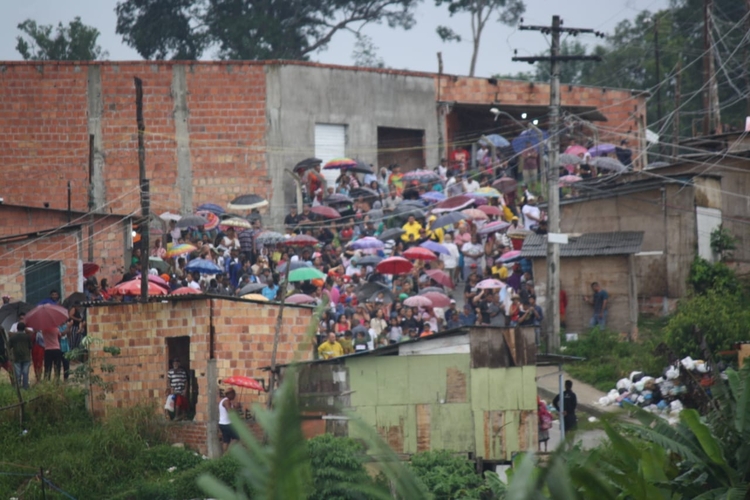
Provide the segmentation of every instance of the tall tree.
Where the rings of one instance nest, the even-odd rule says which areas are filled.
[[[462,13],[468,13],[471,19],[472,41],[472,53],[469,72],[469,76],[474,76],[481,38],[487,24],[493,15],[497,15],[497,21],[507,25],[515,24],[525,11],[525,5],[523,0],[434,0],[437,6],[446,5],[451,16]],[[461,37],[452,28],[445,26],[439,26],[436,30],[438,35],[444,41],[461,41]]]
[[[24,34],[17,37],[16,49],[25,60],[93,60],[105,58],[109,55],[96,43],[100,33],[98,29],[83,24],[80,17],[76,17],[66,26],[59,22],[57,27],[50,25],[39,25],[29,18],[16,26]]]
[[[125,43],[134,48],[146,59],[198,59],[210,46],[217,49],[216,56],[222,59],[307,59],[311,53],[324,49],[336,33],[346,30],[357,33],[365,24],[386,22],[390,26],[408,29],[414,25],[414,8],[418,0],[320,0],[316,2],[305,0],[123,0],[117,3],[117,33],[123,36]]]

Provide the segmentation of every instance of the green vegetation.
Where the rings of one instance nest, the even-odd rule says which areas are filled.
[[[436,500],[446,500],[461,499],[468,500],[485,498],[490,488],[480,476],[476,474],[474,464],[463,457],[457,456],[448,451],[432,451],[420,453],[414,456],[410,464],[410,468]]]

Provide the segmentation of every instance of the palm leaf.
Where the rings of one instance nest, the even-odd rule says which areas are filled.
[[[680,414],[680,420],[691,430],[698,440],[704,452],[712,462],[723,467],[727,467],[727,462],[723,455],[723,451],[719,442],[711,434],[711,432],[705,424],[700,420],[700,416],[696,410],[692,409],[685,409]]]
[[[549,467],[546,476],[546,483],[552,497],[556,500],[576,500],[576,495],[573,486],[571,478],[569,474],[569,469],[565,467],[563,460],[559,457],[555,457]]]

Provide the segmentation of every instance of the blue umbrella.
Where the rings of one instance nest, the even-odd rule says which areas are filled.
[[[418,246],[428,249],[437,254],[442,254],[449,255],[450,253],[448,249],[443,245],[439,243],[435,242],[431,240],[427,240]]]
[[[420,198],[427,201],[431,203],[436,203],[445,200],[446,198],[445,194],[435,191],[431,191],[420,195]]]
[[[186,265],[185,270],[191,272],[197,272],[203,274],[218,274],[224,271],[217,265],[211,261],[206,259],[199,258],[191,261]]]
[[[461,221],[467,219],[465,215],[460,212],[449,212],[449,213],[442,215],[435,220],[430,224],[430,228],[434,230],[440,228],[450,225],[456,224]]]
[[[217,215],[221,215],[225,213],[225,210],[220,206],[216,204],[212,203],[206,203],[197,207],[196,211],[207,211],[213,213]]]
[[[384,247],[384,243],[380,240],[374,237],[363,237],[349,244],[348,247],[355,250],[360,249],[379,249]]]
[[[527,149],[535,147],[544,140],[548,139],[549,135],[546,131],[538,131],[534,129],[527,129],[512,140],[512,147],[517,154]]]
[[[478,142],[482,145],[489,145],[488,142],[495,146],[497,148],[502,148],[507,147],[512,145],[508,140],[501,136],[497,134],[492,134],[481,138]]]

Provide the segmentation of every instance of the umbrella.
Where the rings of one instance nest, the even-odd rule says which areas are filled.
[[[383,258],[376,255],[371,255],[364,257],[357,260],[355,265],[360,267],[363,266],[375,266],[383,260]]]
[[[206,203],[197,207],[196,212],[201,211],[207,211],[212,213],[216,215],[220,215],[225,213],[224,208],[217,204],[211,203]]]
[[[239,295],[242,296],[256,292],[262,290],[266,285],[262,283],[251,283],[246,285],[240,290]]]
[[[596,157],[614,153],[616,149],[616,145],[607,143],[603,143],[595,146],[589,149],[588,152],[592,157]]]
[[[182,218],[180,214],[174,214],[170,212],[165,212],[160,215],[161,220],[167,221],[167,222],[171,220],[178,221]]]
[[[169,290],[169,283],[161,277],[157,275],[153,275],[149,274],[147,278],[149,282],[154,283],[165,288],[168,292]]]
[[[167,247],[166,258],[172,258],[187,254],[197,250],[197,247],[189,244],[185,244],[171,245]]]
[[[312,303],[317,301],[317,299],[308,295],[304,294],[293,294],[284,300],[285,303],[294,304],[305,304]]]
[[[183,217],[177,222],[176,226],[179,228],[197,227],[206,225],[209,221],[204,217],[197,215],[189,215]]]
[[[201,258],[198,258],[191,261],[185,266],[185,270],[191,272],[197,272],[203,274],[218,274],[224,272],[222,268],[210,260]]]
[[[361,325],[354,327],[352,330],[352,334],[356,335],[355,336],[359,333],[363,333],[367,334],[368,333],[368,329],[364,326],[362,325]]]
[[[94,263],[90,262],[87,262],[83,264],[83,276],[84,278],[88,278],[95,275],[99,270],[100,266]]]
[[[499,198],[503,196],[497,189],[489,187],[483,187],[478,190],[473,194],[488,198]]]
[[[431,292],[435,292],[443,294],[445,293],[445,291],[443,287],[426,287],[424,288],[420,288],[419,296],[420,295],[424,295]]]
[[[253,293],[245,295],[242,296],[243,299],[267,302],[269,301],[269,299],[261,294]],[[265,284],[264,287],[265,289]]]
[[[249,377],[241,376],[232,376],[222,380],[223,384],[246,388],[259,391],[264,391],[261,383],[254,379]]]
[[[25,322],[26,326],[38,330],[45,330],[56,329],[68,319],[68,310],[61,306],[54,304],[44,304],[35,307],[26,313]]]
[[[445,194],[435,191],[431,191],[420,195],[420,198],[427,201],[431,203],[436,203],[445,200],[446,198]]]
[[[407,172],[403,175],[403,181],[408,183],[409,182],[415,181],[421,184],[432,183],[439,181],[440,177],[433,171],[421,169],[411,171]]]
[[[506,230],[511,224],[504,221],[494,221],[487,224],[482,227],[477,233],[483,235],[501,231]]]
[[[393,303],[394,300],[393,293],[390,289],[386,289],[381,291],[377,291],[367,298],[366,302],[382,304],[385,305]]]
[[[517,189],[517,181],[510,177],[502,177],[493,182],[493,187],[504,193],[511,193]]]
[[[430,228],[434,230],[440,228],[455,224],[463,220],[467,220],[467,216],[460,212],[449,212],[443,215],[442,215],[435,220],[430,224]]]
[[[367,198],[378,197],[381,195],[376,191],[367,187],[357,187],[359,188],[354,188],[350,190],[349,194],[352,199],[360,197]]]
[[[349,248],[357,250],[362,249],[380,249],[385,246],[383,242],[377,238],[373,237],[364,237],[348,244]]]
[[[252,228],[252,225],[248,220],[237,217],[232,217],[221,222],[221,226],[240,228],[247,229]]]
[[[369,217],[371,222],[375,223],[384,219],[384,214],[382,210],[380,209],[372,209],[366,213]]]
[[[583,162],[582,158],[576,155],[573,155],[565,153],[559,156],[558,161],[559,165],[563,165],[567,167],[571,167],[575,165],[581,164]]]
[[[450,197],[443,201],[436,204],[432,209],[432,213],[442,213],[456,211],[467,207],[474,203],[474,199],[465,195],[457,195],[459,196]]]
[[[581,160],[582,156],[588,153],[588,149],[583,146],[575,144],[577,145],[572,145],[567,147],[564,154],[574,156]],[[562,154],[561,157],[562,160]]]
[[[476,287],[480,289],[492,289],[505,288],[506,284],[499,280],[490,278],[479,282]]]
[[[400,228],[392,228],[384,231],[380,234],[377,238],[382,241],[395,240],[399,239],[406,232]]]
[[[468,196],[472,199],[475,206],[477,207],[488,204],[488,198],[476,193],[470,193],[466,196]]]
[[[408,218],[409,216],[413,216],[418,219],[422,219],[426,216],[425,212],[421,209],[409,204],[405,204],[401,203],[394,210],[393,214],[398,216],[402,218]]]
[[[326,275],[317,269],[313,267],[307,267],[293,270],[289,273],[288,280],[289,282],[293,282],[306,281],[316,279],[325,279]]]
[[[497,148],[502,148],[507,147],[512,145],[508,140],[501,136],[497,134],[490,134],[479,139],[478,143],[481,145],[493,145]]]
[[[360,302],[364,301],[369,298],[376,296],[381,293],[385,295],[392,295],[392,291],[388,286],[378,282],[370,282],[362,285],[354,292]]]
[[[541,131],[533,129],[527,129],[522,132],[517,137],[512,140],[512,147],[516,153],[520,153],[530,148],[534,148],[542,142],[548,139],[549,134],[545,131]]]
[[[382,274],[389,274],[394,275],[405,274],[411,271],[414,265],[406,259],[401,257],[390,257],[380,262],[376,267],[376,271]]]
[[[444,308],[450,306],[451,299],[443,293],[432,291],[424,293],[420,293],[419,297],[420,296],[428,298],[432,303],[433,307],[437,307]]]
[[[149,268],[155,268],[161,272],[167,272],[169,269],[169,264],[162,259],[158,257],[150,256],[149,259]]]
[[[403,301],[403,305],[410,307],[416,307],[429,308],[433,307],[433,302],[429,298],[420,295],[416,295],[408,298]]]
[[[311,212],[329,219],[340,218],[341,214],[336,210],[330,207],[320,205],[322,206],[315,206],[310,209]]]
[[[266,245],[270,245],[285,241],[286,239],[284,235],[280,233],[272,231],[262,231],[259,235],[255,237],[255,241],[260,244]]]
[[[628,168],[618,160],[614,158],[606,157],[599,157],[594,159],[592,163],[596,168],[604,170],[608,170],[616,172],[624,172]]]
[[[414,260],[418,260],[429,261],[437,260],[437,257],[435,253],[428,249],[420,246],[416,246],[410,248],[403,252],[403,256],[408,259]]]
[[[489,216],[498,216],[502,215],[502,211],[499,207],[495,206],[488,205],[484,205],[476,208]]]
[[[420,244],[420,247],[427,249],[435,253],[435,254],[439,254],[450,255],[449,250],[445,246],[432,240],[428,240]]]
[[[11,326],[18,321],[18,316],[23,313],[27,313],[33,309],[33,306],[23,301],[18,301],[3,305],[0,309],[0,322],[2,322],[1,326],[5,329],[6,332],[10,330]]]
[[[204,229],[208,230],[212,230],[218,227],[220,220],[218,216],[214,213],[209,211],[197,211],[195,214],[206,219],[208,223],[204,224]]]
[[[285,245],[292,246],[311,246],[316,245],[320,242],[316,238],[306,235],[297,235],[285,241]]]
[[[350,197],[339,193],[334,193],[328,197],[323,200],[323,202],[330,205],[333,204],[348,203],[350,204],[354,202]]]
[[[262,221],[262,215],[259,213],[256,212],[248,214],[245,218],[245,219],[252,223],[256,221]]]
[[[67,297],[62,304],[67,310],[73,306],[87,301],[86,295],[82,292],[74,292]]]
[[[501,263],[507,263],[517,259],[520,258],[521,252],[520,250],[514,250],[512,251],[506,252],[506,253],[502,255],[497,259],[496,258],[496,262]]]
[[[573,184],[582,180],[582,178],[578,176],[574,175],[566,175],[559,178],[559,184],[562,186]]]
[[[189,287],[180,287],[170,292],[169,295],[183,295],[200,294],[204,293],[200,290]]]
[[[114,287],[113,292],[114,295],[125,295],[136,296],[141,294],[141,279],[138,278],[133,280],[122,283]],[[148,282],[147,287],[147,295],[164,295],[168,292],[163,287],[154,283]]]
[[[259,195],[253,194],[249,194],[245,195],[242,195],[234,199],[228,205],[229,209],[242,210],[249,210],[261,208],[268,205],[268,201]]]
[[[437,269],[424,271],[430,278],[441,285],[451,289],[456,288],[452,280],[448,274],[441,270]]]
[[[336,158],[329,161],[324,165],[323,169],[329,170],[334,169],[347,169],[353,167],[357,165],[357,161],[349,158],[341,157],[343,158]]]
[[[311,157],[303,160],[297,163],[293,168],[293,172],[300,175],[305,171],[316,166],[316,165],[320,164],[324,161],[315,157]]]
[[[357,161],[356,165],[345,169],[350,172],[368,174],[374,174],[374,172],[370,166],[361,161]]]
[[[290,266],[290,271],[302,268],[311,267],[311,265],[304,261],[297,260],[297,261],[290,262],[291,268]],[[278,273],[284,273],[286,270],[287,263],[285,262],[277,266]]]
[[[487,214],[477,209],[466,209],[461,212],[467,217],[472,220],[487,220],[488,218]]]

